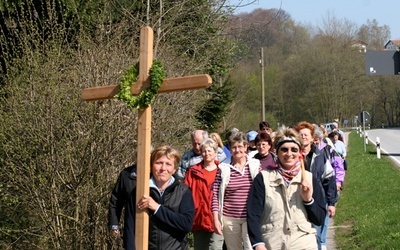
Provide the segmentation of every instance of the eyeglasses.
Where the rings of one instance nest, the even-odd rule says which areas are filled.
[[[269,143],[265,142],[261,142],[263,143],[259,143],[255,146],[258,147],[265,147],[269,146]]]
[[[231,147],[231,150],[240,150],[244,148],[244,146],[242,145],[238,145],[240,146],[235,146]]]
[[[296,153],[299,152],[299,148],[294,147],[290,148],[282,147],[280,149],[283,153],[287,153],[289,150],[289,148],[292,153]]]

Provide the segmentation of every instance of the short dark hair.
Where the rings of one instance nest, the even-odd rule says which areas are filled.
[[[263,131],[262,131],[260,132],[259,132],[255,139],[255,143],[257,146],[257,143],[261,141],[265,141],[269,143],[268,144],[272,147],[272,140],[270,136],[267,132]]]
[[[269,128],[270,128],[270,124],[266,121],[263,121],[259,123],[259,130],[263,130],[264,127]]]
[[[335,135],[339,135],[340,134],[336,131],[332,131],[328,136],[329,138],[333,138]]]

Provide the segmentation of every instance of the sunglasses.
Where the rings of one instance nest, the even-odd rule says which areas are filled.
[[[296,153],[299,152],[299,148],[294,147],[290,148],[282,147],[280,149],[283,153],[287,153],[289,150],[289,148],[292,153]]]

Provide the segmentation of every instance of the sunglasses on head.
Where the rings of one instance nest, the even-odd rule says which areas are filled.
[[[299,148],[294,147],[290,148],[285,147],[281,147],[280,150],[285,153],[287,153],[289,150],[289,148],[291,152],[295,153],[299,152]]]

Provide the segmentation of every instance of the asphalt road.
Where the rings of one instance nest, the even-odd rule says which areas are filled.
[[[369,142],[370,143],[376,144],[377,137],[379,137],[380,142],[381,156],[386,155],[390,157],[393,161],[395,163],[400,167],[400,128],[390,128],[386,129],[378,129],[366,130]],[[336,250],[336,245],[334,239],[334,235],[335,230],[334,219],[330,219],[329,224],[327,238],[327,250]],[[348,140],[348,133],[345,133],[347,138],[346,143]]]
[[[388,155],[399,167],[400,165],[400,128],[389,128],[387,129],[378,129],[366,130],[366,135],[368,136],[368,140],[371,142],[376,146],[376,142],[378,136],[380,140],[380,142],[381,156],[386,155]]]

